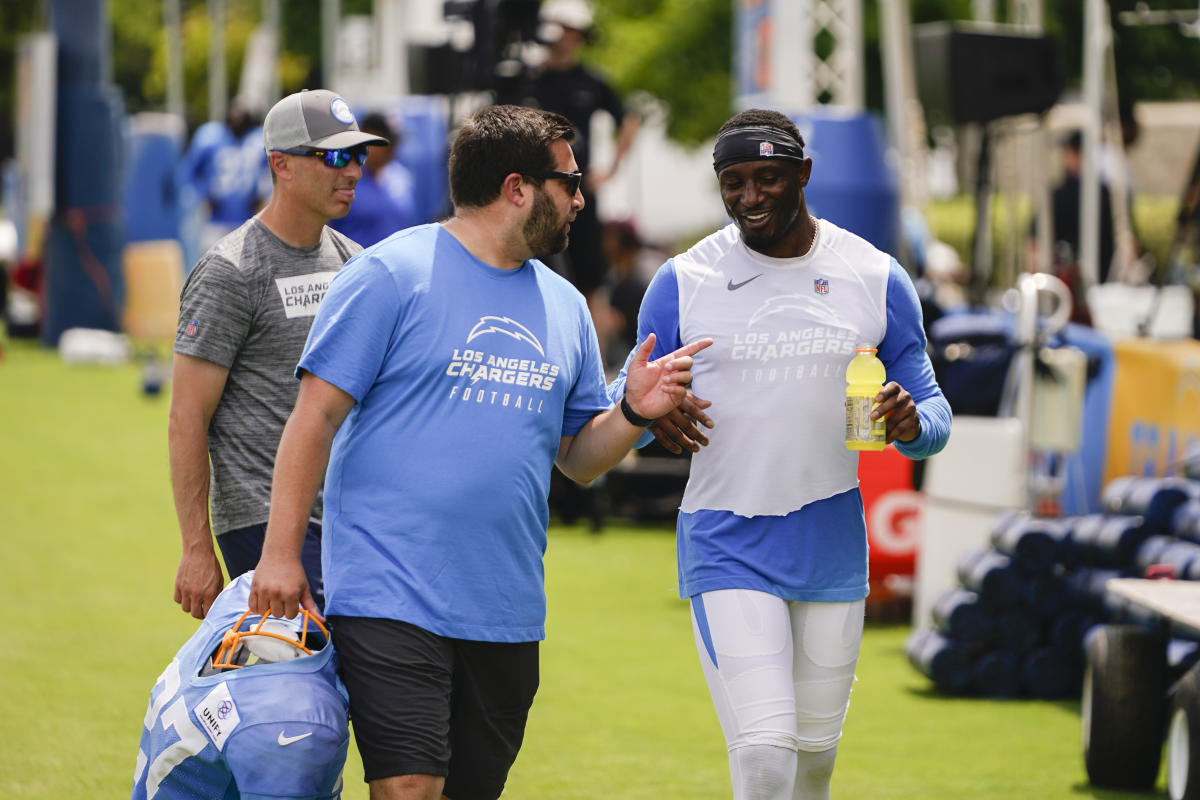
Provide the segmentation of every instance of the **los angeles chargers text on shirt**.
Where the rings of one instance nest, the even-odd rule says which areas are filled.
[[[321,272],[307,275],[279,278],[275,280],[285,311],[286,316],[290,318],[315,316],[330,283],[336,272]]]

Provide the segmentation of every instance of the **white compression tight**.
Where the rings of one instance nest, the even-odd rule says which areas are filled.
[[[865,601],[846,603],[794,602],[752,590],[719,590],[692,598],[693,629],[703,669],[727,745],[735,800],[827,800],[837,747],[848,705],[861,641]]]

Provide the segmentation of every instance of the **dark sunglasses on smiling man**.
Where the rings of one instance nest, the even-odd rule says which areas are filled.
[[[292,149],[283,149],[276,151],[282,153],[317,158],[321,158],[326,166],[333,168],[345,168],[353,159],[361,166],[367,161],[367,144],[341,149],[310,149],[306,148]]]
[[[573,197],[579,189],[583,176],[583,172],[545,171],[547,172],[529,173],[521,173],[528,177],[540,180],[553,179],[559,179],[563,181],[568,195]]]

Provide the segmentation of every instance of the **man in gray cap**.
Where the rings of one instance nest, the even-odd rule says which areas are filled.
[[[212,540],[215,533],[230,580],[254,567],[259,558],[266,525],[274,460],[283,426],[295,402],[299,385],[293,374],[312,322],[331,278],[360,247],[325,224],[348,213],[369,145],[387,145],[386,139],[361,131],[346,101],[329,90],[297,92],[282,99],[267,114],[262,131],[272,175],[272,195],[259,213],[211,246],[188,276],[182,293],[173,364],[173,387],[169,419],[169,451],[172,488],[182,540],[182,553],[173,595],[184,611],[202,619],[224,583]],[[319,496],[311,512],[304,550],[304,565],[311,586],[322,587],[320,568],[321,505]]]

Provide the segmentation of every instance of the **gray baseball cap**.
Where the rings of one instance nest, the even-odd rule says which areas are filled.
[[[289,95],[275,104],[267,114],[263,126],[265,148],[267,152],[300,148],[341,149],[363,144],[388,145],[387,139],[360,130],[347,102],[330,90],[307,90]]]

